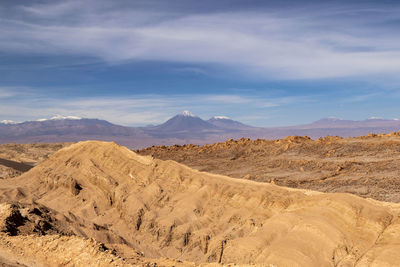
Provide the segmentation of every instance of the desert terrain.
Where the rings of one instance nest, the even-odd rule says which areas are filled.
[[[39,143],[33,144],[20,144],[12,143],[10,144],[4,144],[0,145],[0,179],[16,177],[29,170],[36,165],[46,159],[52,154],[63,147],[72,144],[70,143],[66,143],[44,144]]]
[[[154,147],[137,152],[111,142],[89,141],[72,144],[37,145],[1,145],[1,156],[6,162],[4,168],[14,168],[7,162],[30,163],[31,168],[20,171],[22,175],[11,175],[0,180],[0,261],[3,266],[269,266],[395,266],[400,260],[400,207],[396,184],[400,137],[394,133],[389,135],[371,136],[348,139],[330,137],[314,140],[304,137],[290,137],[280,140],[231,140],[213,145],[193,146]]]
[[[278,185],[333,193],[337,192],[350,193],[363,197],[392,202],[400,202],[400,133],[394,132],[390,134],[371,135],[354,138],[326,137],[313,140],[307,137],[293,136],[278,140],[252,140],[248,139],[230,140],[225,142],[202,146],[192,145],[183,145],[150,147],[136,152],[143,155],[151,155],[157,158],[166,160],[170,159],[181,163],[198,170],[256,181],[274,183]]]

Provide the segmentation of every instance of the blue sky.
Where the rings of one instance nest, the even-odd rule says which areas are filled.
[[[135,126],[160,123],[183,110],[189,110],[205,119],[215,115],[224,115],[249,124],[261,126],[278,126],[300,124],[331,116],[358,120],[372,117],[395,118],[400,117],[400,7],[399,1],[253,1],[249,0],[193,1],[189,0],[171,1],[127,1],[87,0],[54,1],[2,0],[0,4],[0,120],[26,121],[52,117],[56,114],[105,119],[118,124]]]

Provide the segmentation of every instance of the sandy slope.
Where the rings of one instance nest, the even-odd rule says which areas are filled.
[[[364,199],[348,194],[329,194],[283,188],[272,184],[237,179],[197,171],[172,161],[163,161],[138,155],[126,148],[112,143],[90,141],[75,144],[60,150],[48,159],[18,178],[0,180],[0,202],[17,202],[21,205],[36,205],[48,207],[57,237],[49,235],[34,238],[49,238],[61,248],[60,253],[31,255],[33,259],[48,264],[52,258],[62,257],[69,252],[69,238],[63,237],[68,232],[77,239],[94,238],[110,249],[115,249],[117,255],[125,259],[122,264],[128,263],[135,250],[141,256],[130,261],[138,262],[161,257],[196,263],[212,262],[245,264],[250,263],[277,266],[394,266],[400,261],[400,234],[399,205]],[[11,243],[34,248],[31,238],[19,235],[17,226],[17,236],[26,241]],[[0,241],[0,248],[7,247],[8,238],[15,238],[9,237]],[[86,257],[97,261],[96,252]],[[53,247],[40,246],[45,252]]]

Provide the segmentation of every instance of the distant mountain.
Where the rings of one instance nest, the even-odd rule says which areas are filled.
[[[208,120],[207,121],[207,122],[219,128],[226,129],[236,129],[234,130],[242,129],[255,128],[237,121],[233,120],[228,117],[224,116],[215,116]]]
[[[35,121],[31,121],[14,124],[0,124],[0,143],[4,143],[15,142],[19,143],[40,142],[73,142],[83,140],[123,140],[123,142],[138,143],[129,141],[133,138],[137,139],[146,140],[146,136],[140,128],[126,127],[113,124],[104,120],[94,119],[54,119]]]
[[[322,128],[326,127],[330,128],[335,127],[345,127],[354,125],[355,121],[350,120],[346,120],[338,118],[324,118],[313,122],[314,123],[304,125],[304,127],[309,128]]]
[[[250,126],[223,116],[216,116],[206,121],[188,111],[184,111],[159,125],[142,127],[129,127],[116,125],[104,120],[73,117],[56,116],[50,119],[42,119],[38,121],[31,121],[20,123],[5,120],[0,123],[0,143],[8,143],[12,142],[21,143],[44,142],[72,142],[84,140],[96,140],[113,141],[132,148],[141,148],[153,145],[167,145],[191,143],[198,144],[214,143],[232,138],[237,139],[244,137],[255,139],[259,138],[272,139],[277,139],[293,135],[308,136],[312,138],[317,138],[329,135],[340,136],[344,137],[365,135],[369,133],[386,133],[400,130],[400,121],[375,118],[359,121],[344,120],[336,118],[325,118],[308,124],[284,127],[271,127],[267,128]]]
[[[32,121],[15,124],[7,124],[1,128],[0,137],[23,137],[47,135],[100,135],[98,134],[111,136],[116,135],[130,135],[138,132],[138,129],[121,126],[112,124],[104,120],[94,119],[60,119],[56,120],[52,120]]]
[[[210,123],[205,121],[198,117],[188,111],[185,111],[173,117],[162,124],[157,126],[143,128],[145,132],[153,136],[161,137],[166,136],[174,137],[178,136],[184,138],[196,136],[196,137],[201,136],[207,133],[215,133],[219,131],[218,127]]]

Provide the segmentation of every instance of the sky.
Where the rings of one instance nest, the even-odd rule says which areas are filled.
[[[135,126],[161,123],[183,110],[188,110],[204,119],[214,116],[226,116],[254,126],[283,126],[307,123],[327,117],[361,120],[373,117],[392,119],[400,116],[400,1],[309,1],[205,0],[201,1],[185,0],[156,1],[152,0],[72,0],[66,1],[0,0],[0,120],[26,121],[52,117],[56,115],[104,119],[117,124]]]

